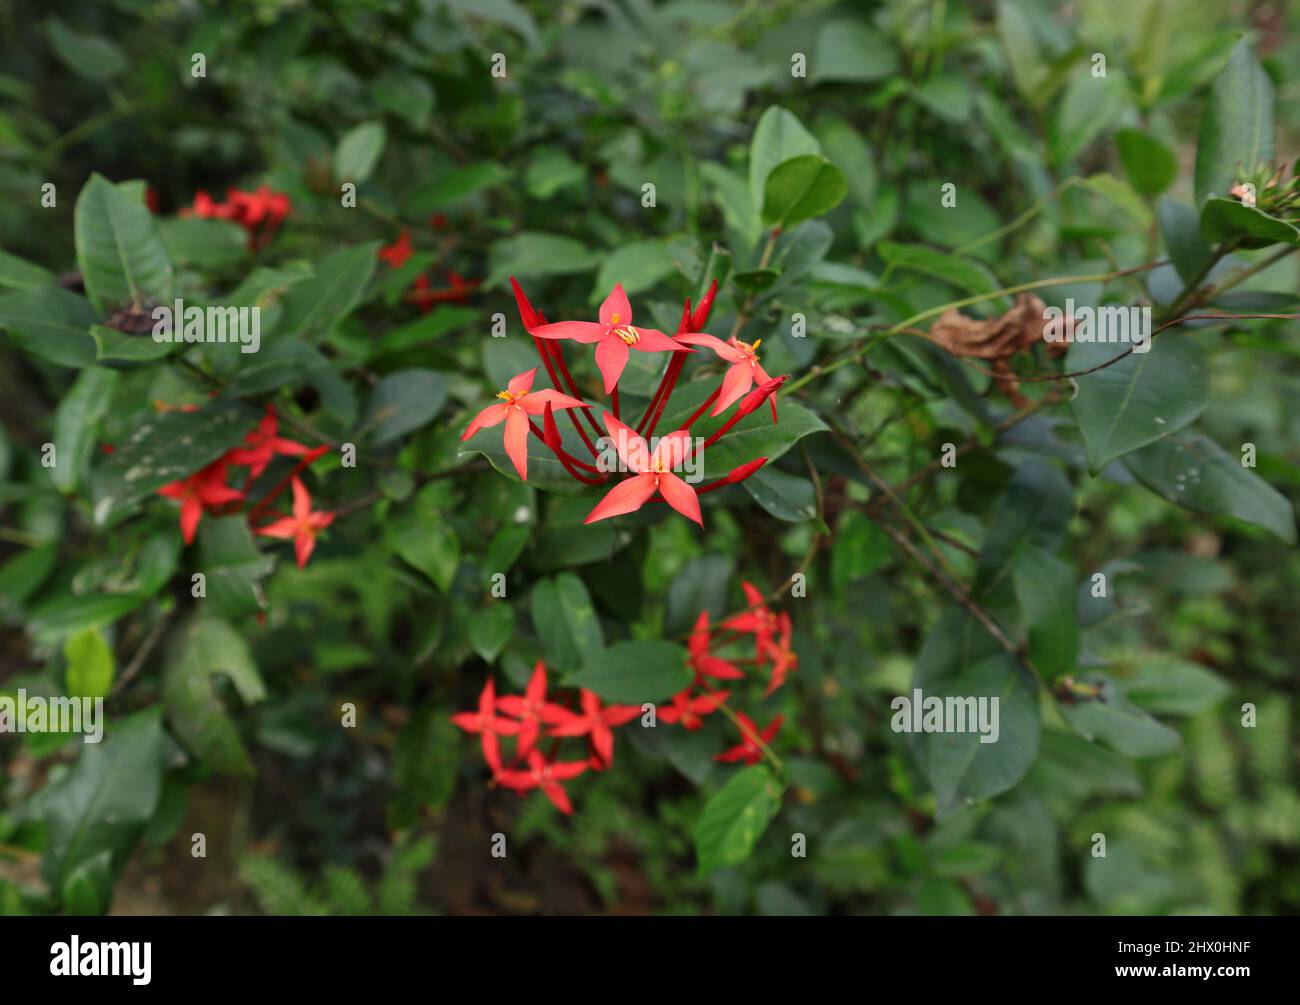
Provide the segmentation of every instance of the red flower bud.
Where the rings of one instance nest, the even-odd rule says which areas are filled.
[[[775,393],[784,383],[789,375],[783,375],[772,379],[750,391],[739,403],[736,414],[737,419],[754,412],[765,400],[772,398],[773,421],[776,421]]]
[[[767,462],[767,457],[761,457],[732,469],[726,477],[726,484],[736,484],[748,478]]]

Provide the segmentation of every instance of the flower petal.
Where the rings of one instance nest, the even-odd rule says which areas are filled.
[[[504,403],[491,405],[479,412],[462,435],[462,441],[468,439],[482,428],[489,428],[499,424],[505,420],[510,407]]]
[[[671,337],[658,330],[637,327],[636,331],[639,337],[633,348],[643,352],[652,352],[675,351],[687,352],[691,350],[684,347]]]
[[[515,376],[510,379],[507,385],[507,390],[512,394],[517,395],[529,392],[533,386],[534,378],[538,368],[535,366],[532,370],[526,371]]]
[[[606,411],[603,415],[605,426],[619,458],[630,471],[638,474],[649,470],[650,453],[648,445],[644,439],[632,429]]]
[[[530,334],[540,338],[553,339],[572,339],[581,343],[588,343],[595,342],[603,338],[609,327],[591,322],[558,322],[539,326],[531,330]]]
[[[653,476],[648,474],[638,474],[619,483],[598,503],[585,520],[585,524],[636,511],[655,494],[655,481]]]
[[[657,443],[651,456],[652,466],[654,461],[658,461],[663,469],[670,471],[677,469],[682,465],[690,448],[691,437],[688,431],[678,429],[660,438]]]
[[[694,489],[677,476],[668,471],[659,475],[658,491],[672,508],[703,527],[702,517],[697,495]]]
[[[732,365],[724,376],[718,400],[710,414],[714,416],[719,415],[747,393],[752,386],[754,377],[752,367],[746,361]]]
[[[703,346],[711,349],[722,359],[730,363],[743,361],[745,357],[743,353],[728,343],[706,333],[689,333],[676,336],[676,342],[692,345]]]
[[[521,408],[509,408],[504,435],[505,450],[523,481],[527,481],[528,443],[529,428],[527,416]]]
[[[614,288],[601,305],[599,313],[600,324],[608,326],[619,325],[623,326],[632,324],[633,317],[631,307],[621,283],[617,283]]]
[[[600,340],[595,353],[596,364],[603,377],[605,394],[610,394],[616,386],[628,360],[629,349],[626,343],[617,335]]]
[[[517,402],[528,414],[537,415],[543,414],[548,403],[552,405],[554,410],[559,410],[589,406],[581,400],[552,389],[542,389],[528,394]]]

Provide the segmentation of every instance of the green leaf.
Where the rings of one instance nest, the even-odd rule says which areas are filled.
[[[839,204],[848,192],[847,183],[841,170],[821,155],[806,155],[782,162],[770,172],[765,184],[762,217],[765,224],[786,228],[804,220],[824,214]]]
[[[878,242],[876,250],[885,261],[896,268],[912,269],[945,281],[960,289],[976,295],[988,294],[1002,288],[1002,284],[983,263],[919,245],[906,245],[887,240]]]
[[[963,732],[909,733],[911,745],[936,794],[938,819],[943,820],[965,806],[1009,790],[1024,777],[1037,756],[1040,728],[1037,684],[1029,673],[1011,656],[995,649],[982,627],[961,611],[948,609],[930,631],[917,663],[913,688],[922,690],[923,698],[998,699],[997,740],[982,743],[977,721]],[[893,715],[905,723],[908,708],[898,707]],[[986,705],[992,719],[992,703]]]
[[[851,123],[839,117],[823,117],[816,123],[816,134],[825,155],[843,170],[851,197],[865,209],[871,209],[874,203],[877,181],[877,172],[871,148]]]
[[[445,594],[450,590],[460,564],[461,550],[459,538],[440,511],[437,493],[439,486],[432,484],[424,487],[411,502],[389,518],[384,527],[384,542],[403,559],[422,572]]]
[[[790,474],[765,465],[749,477],[742,484],[749,495],[768,513],[775,518],[786,522],[797,523],[814,519],[817,515],[815,492],[812,482],[805,476]]]
[[[1202,117],[1198,142],[1195,176],[1195,194],[1198,205],[1214,194],[1224,196],[1242,173],[1248,174],[1262,163],[1271,161],[1274,156],[1273,122],[1274,108],[1274,87],[1267,74],[1257,60],[1247,39],[1242,38],[1214,83],[1210,98]]]
[[[386,141],[386,129],[381,121],[373,120],[356,125],[340,139],[334,151],[333,163],[336,180],[362,183],[368,179],[382,155]]]
[[[51,478],[58,490],[66,495],[74,491],[89,461],[99,434],[101,421],[109,411],[120,376],[117,372],[93,366],[82,371],[55,411],[54,421],[55,465],[51,470]]]
[[[69,27],[60,19],[50,18],[46,24],[52,48],[62,63],[79,76],[94,83],[104,83],[117,77],[129,67],[128,59],[117,45],[100,35],[80,32]]]
[[[868,576],[887,561],[891,554],[891,544],[889,538],[877,523],[856,510],[846,510],[836,526],[835,545],[831,553],[831,579],[836,597],[842,600],[849,585]]]
[[[318,341],[327,334],[359,304],[374,272],[379,241],[340,250],[329,255],[317,264],[315,275],[309,280],[294,284],[283,297],[284,312],[277,330],[276,338],[298,337],[310,342]]]
[[[712,620],[723,617],[730,610],[727,606],[730,580],[735,568],[732,560],[717,554],[707,554],[691,558],[673,580],[667,591],[664,633],[670,636],[679,635],[692,629],[701,611],[708,611]]]
[[[264,346],[255,356],[243,362],[230,384],[227,392],[233,396],[253,396],[273,391],[284,386],[309,385],[319,392],[324,409],[346,426],[355,420],[357,406],[352,386],[317,348],[296,338],[277,338],[273,343]]]
[[[435,94],[430,84],[417,74],[400,68],[391,68],[385,70],[371,82],[370,92],[376,103],[386,111],[405,119],[414,130],[424,131],[435,104]]]
[[[779,106],[772,106],[766,110],[760,119],[751,142],[749,166],[749,193],[751,205],[756,208],[763,206],[768,177],[780,163],[805,155],[817,155],[821,153],[819,143],[794,114]]]
[[[176,632],[168,648],[163,677],[163,700],[168,720],[175,735],[207,766],[220,774],[248,776],[255,774],[255,768],[217,691],[217,676],[227,676],[244,704],[254,704],[265,699],[266,691],[245,638],[227,622],[208,616],[195,616]]]
[[[738,865],[747,860],[774,815],[780,808],[783,788],[763,765],[753,765],[740,770],[719,790],[706,803],[693,829],[700,874],[706,874],[718,868]]]
[[[91,479],[94,520],[101,526],[119,510],[152,493],[159,487],[188,476],[216,459],[241,440],[260,418],[261,413],[242,402],[219,399],[194,412],[171,411],[150,417],[138,425],[124,443],[117,444],[114,452],[96,470]]]
[[[64,644],[63,653],[67,663],[66,678],[66,693],[71,697],[102,698],[107,696],[115,677],[115,663],[113,653],[98,630],[85,629],[69,637]]]
[[[493,602],[474,611],[469,620],[468,633],[470,644],[482,659],[489,663],[495,662],[496,658],[513,636],[515,629],[515,616],[513,608],[509,604]]]
[[[825,23],[819,32],[812,62],[811,75],[814,82],[866,82],[884,79],[894,75],[898,68],[897,56],[888,39],[862,20],[837,19]]]
[[[1195,209],[1166,195],[1159,202],[1157,216],[1162,237],[1169,256],[1180,278],[1186,283],[1196,279],[1210,260],[1213,250],[1202,234],[1199,216]]]
[[[7,288],[19,290],[28,290],[39,289],[53,285],[55,281],[54,275],[42,267],[27,261],[0,249],[0,288]]]
[[[243,228],[231,221],[190,217],[160,220],[158,225],[162,241],[172,262],[181,266],[191,266],[204,269],[219,269],[245,262],[248,257],[248,237]]]
[[[95,344],[97,361],[101,363],[146,363],[155,361],[169,355],[177,349],[178,342],[160,342],[147,335],[143,336],[96,324],[90,327],[89,333]]]
[[[1190,335],[1177,331],[1150,342],[1148,353],[1133,352],[1115,364],[1077,378],[1078,392],[1070,405],[1085,442],[1091,469],[1098,472],[1114,459],[1178,431],[1196,419],[1208,402],[1209,384],[1200,349]],[[1098,366],[1124,350],[1118,343],[1073,343],[1066,363],[1070,370],[1083,370]]]
[[[129,302],[139,305],[150,299],[164,304],[171,299],[173,277],[172,266],[152,215],[144,204],[126,193],[123,186],[116,186],[96,172],[81,190],[74,211],[74,227],[78,262],[89,298],[103,316],[108,314],[111,307]]]
[[[210,605],[217,616],[237,623],[258,613],[264,606],[261,591],[261,580],[270,574],[275,565],[273,558],[258,551],[247,518],[239,514],[226,517],[207,517],[200,523],[198,535],[199,553],[198,567],[205,577],[205,605]]]
[[[142,712],[113,724],[103,742],[83,745],[78,761],[61,780],[48,787],[39,805],[47,830],[42,874],[50,888],[63,892],[66,881],[82,863],[88,862],[107,851],[114,873],[119,873],[154,813],[160,796],[164,737],[157,709]]]
[[[666,641],[623,641],[594,652],[587,652],[581,669],[564,677],[565,686],[588,688],[608,703],[636,705],[665,701],[689,686],[693,677],[684,648]]]
[[[1116,146],[1126,174],[1134,190],[1145,197],[1153,197],[1161,194],[1171,185],[1177,176],[1178,166],[1176,155],[1168,146],[1151,134],[1138,129],[1126,128],[1115,132]]]
[[[1176,752],[1181,745],[1180,735],[1131,702],[1114,682],[1104,678],[1088,678],[1085,683],[1100,686],[1101,692],[1098,698],[1058,704],[1060,711],[1073,730],[1088,740],[1098,739],[1125,756],[1137,758],[1158,757]]]
[[[522,279],[542,276],[569,274],[586,271],[595,267],[601,258],[576,239],[551,234],[526,232],[494,242],[490,254],[490,275],[485,285],[493,288],[512,275]]]
[[[79,368],[93,365],[96,360],[96,344],[89,335],[89,328],[99,318],[96,310],[86,298],[57,287],[0,295],[0,325],[20,349],[59,365]]]
[[[1247,206],[1232,199],[1210,198],[1203,207],[1200,219],[1201,232],[1210,242],[1238,241],[1242,248],[1261,248],[1276,244],[1300,245],[1300,227],[1270,216],[1256,208]]]
[[[611,292],[615,284],[621,282],[627,295],[632,296],[650,289],[675,272],[688,242],[668,242],[661,239],[622,242],[603,259],[591,296],[591,303],[599,303]]]
[[[445,405],[447,397],[447,377],[430,369],[412,368],[392,373],[385,377],[374,387],[360,425],[373,445],[380,445],[397,439],[431,422]]]
[[[1078,626],[1077,622],[1075,577],[1069,566],[1044,549],[1028,544],[1020,549],[1015,558],[1013,578],[1016,596],[1028,625],[1028,641],[1030,657],[1045,680],[1053,681],[1075,671],[1078,654]]]
[[[565,572],[554,578],[538,581],[530,594],[530,612],[535,629],[541,638],[548,665],[561,672],[581,666],[591,655],[604,649],[604,635],[589,593],[583,581],[575,574]]]
[[[462,735],[442,709],[422,707],[415,712],[399,734],[393,749],[392,766],[396,790],[388,812],[389,826],[405,828],[416,822],[421,809],[440,810],[448,803],[455,789]]]
[[[511,175],[509,170],[502,165],[494,162],[486,162],[467,166],[441,175],[417,190],[408,202],[412,213],[429,213],[447,208],[482,191],[503,184]]]
[[[1129,700],[1150,712],[1163,715],[1197,715],[1214,707],[1230,693],[1231,689],[1223,679],[1200,664],[1186,661],[1168,654],[1152,653],[1142,658],[1134,675],[1126,681],[1123,688]]]
[[[1125,457],[1124,464],[1143,484],[1169,501],[1194,511],[1216,515],[1228,515],[1264,528],[1291,545],[1297,543],[1295,515],[1289,500],[1216,443],[1198,432],[1185,430]]]

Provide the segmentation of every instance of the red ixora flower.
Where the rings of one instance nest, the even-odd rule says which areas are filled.
[[[394,269],[399,268],[408,261],[413,253],[410,232],[403,230],[393,244],[383,246],[378,252],[378,258],[386,262]]]
[[[504,769],[496,774],[496,780],[503,786],[521,793],[539,787],[554,805],[566,815],[572,813],[572,805],[561,783],[581,775],[588,767],[588,761],[562,762],[548,760],[536,749],[530,751],[527,760],[527,770]]]
[[[180,524],[183,540],[187,545],[193,542],[200,519],[205,511],[210,512],[223,505],[244,499],[243,493],[226,485],[226,458],[221,458],[184,479],[167,484],[157,490],[158,495],[181,501]]]
[[[329,526],[335,520],[335,513],[327,511],[313,511],[310,494],[296,474],[291,481],[293,497],[292,515],[255,529],[257,534],[280,539],[293,539],[298,568],[304,568],[314,549],[318,532]]]
[[[704,717],[716,711],[729,697],[730,691],[712,692],[705,692],[694,697],[690,696],[692,688],[688,688],[673,696],[671,705],[658,709],[658,718],[669,724],[680,723],[687,731],[694,731],[702,728]]]
[[[578,399],[552,389],[532,390],[537,367],[510,378],[506,389],[496,396],[502,400],[501,404],[491,405],[479,412],[462,435],[462,441],[468,439],[481,429],[492,427],[505,421],[504,442],[505,449],[521,479],[527,480],[529,416],[543,414],[549,404],[555,410],[590,407]]]
[[[716,417],[750,391],[757,381],[760,385],[768,383],[771,379],[760,364],[757,352],[762,340],[757,340],[751,344],[732,337],[725,342],[709,334],[686,334],[678,336],[678,340],[687,344],[705,346],[712,349],[722,359],[730,364],[723,379],[718,399],[710,414]],[[773,412],[774,422],[776,418],[775,396],[769,398]]]
[[[538,661],[523,695],[506,695],[497,699],[497,709],[518,720],[518,746],[516,750],[516,759],[531,751],[544,725],[551,725],[565,722],[571,714],[561,706],[547,701],[547,678],[544,663]]]
[[[609,394],[617,384],[629,358],[629,351],[634,349],[640,352],[691,351],[661,331],[632,326],[633,316],[629,301],[620,283],[616,285],[599,309],[599,323],[572,321],[557,322],[529,328],[529,333],[535,337],[549,339],[571,339],[581,343],[597,343],[595,362],[603,377],[605,393]]]
[[[638,510],[658,492],[672,508],[703,527],[703,522],[697,494],[685,481],[672,472],[672,468],[680,466],[690,451],[690,436],[686,430],[677,430],[661,438],[652,452],[643,438],[606,411],[603,417],[619,458],[634,474],[617,485],[598,503],[585,520],[587,524]]]
[[[266,414],[254,429],[246,435],[242,446],[231,449],[225,456],[230,463],[248,467],[250,480],[258,478],[270,463],[275,454],[300,457],[309,453],[309,448],[302,444],[277,436],[278,421],[272,406],[268,405]]]
[[[715,760],[726,763],[742,762],[749,765],[756,764],[764,755],[759,741],[764,745],[769,744],[780,728],[784,717],[778,715],[760,732],[754,722],[742,712],[736,712],[736,718],[740,724],[743,738],[742,742],[715,756]]]
[[[489,678],[480,694],[477,711],[458,713],[451,716],[451,721],[459,728],[469,733],[480,735],[481,748],[486,762],[495,776],[501,771],[499,736],[515,736],[519,730],[518,724],[497,715],[494,682]]]
[[[780,628],[777,617],[768,607],[763,596],[753,584],[743,581],[742,587],[747,603],[747,611],[729,619],[722,624],[722,628],[755,636],[755,650],[757,658],[762,659],[775,634]]]
[[[688,641],[688,648],[690,664],[695,673],[695,683],[700,685],[705,677],[734,680],[743,678],[743,672],[727,660],[712,654],[710,650],[712,640],[709,622],[709,614],[707,610],[701,610]]]
[[[227,190],[227,202],[214,201],[206,191],[199,190],[191,207],[182,209],[178,215],[182,217],[192,216],[233,221],[241,225],[250,235],[249,245],[251,250],[256,250],[265,244],[292,210],[292,206],[288,196],[262,185],[254,192],[245,192],[232,187]]]
[[[798,667],[798,655],[791,649],[792,624],[789,614],[783,611],[777,615],[778,632],[769,636],[765,642],[760,642],[760,647],[772,664],[772,671],[768,686],[765,692],[765,697],[770,695],[784,684],[789,671]]]
[[[552,737],[573,737],[588,735],[594,752],[600,764],[608,768],[613,761],[614,740],[612,728],[624,724],[637,716],[640,712],[639,706],[615,705],[602,706],[599,696],[586,689],[580,691],[581,714],[564,711],[562,720],[549,731]]]

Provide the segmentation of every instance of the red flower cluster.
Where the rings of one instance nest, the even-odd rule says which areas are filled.
[[[587,770],[602,771],[613,765],[615,729],[639,716],[643,709],[629,705],[603,705],[596,694],[580,688],[576,707],[549,699],[545,665],[538,662],[523,694],[497,697],[493,680],[487,679],[476,710],[454,714],[450,720],[462,730],[479,736],[483,755],[496,784],[522,794],[538,788],[565,814],[572,813],[572,804],[562,785]],[[747,581],[742,585],[749,605],[743,612],[725,620],[714,633],[707,610],[701,612],[688,639],[688,655],[694,678],[690,685],[656,710],[657,719],[692,731],[702,728],[705,718],[725,706],[732,692],[713,689],[718,681],[741,681],[747,678],[739,663],[771,668],[764,697],[778,689],[798,663],[790,645],[791,626],[788,614],[771,612],[758,590]],[[727,712],[741,733],[741,742],[715,755],[717,762],[754,764],[771,753],[769,745],[781,727],[782,717],[776,716],[761,730],[747,715]],[[557,752],[561,739],[586,736],[589,750],[585,759],[559,760]],[[749,636],[754,637],[755,658],[726,658],[721,653]],[[508,761],[502,760],[502,737],[513,740],[513,751]],[[537,745],[544,737],[552,740],[546,754]]]
[[[673,473],[697,452],[688,430],[711,406],[714,417],[737,405],[734,413],[697,448],[700,454],[767,400],[776,422],[775,394],[786,377],[771,378],[759,364],[758,342],[723,341],[699,331],[707,321],[716,291],[716,280],[694,310],[687,298],[677,333],[671,336],[657,330],[633,325],[632,308],[620,283],[600,306],[597,322],[569,321],[548,324],[512,277],[511,281],[521,318],[534,343],[554,390],[531,393],[527,404],[515,386],[531,389],[535,369],[516,376],[498,396],[507,404],[490,406],[478,414],[462,436],[463,441],[482,428],[505,422],[505,448],[522,480],[526,480],[528,435],[532,434],[556,456],[570,476],[586,485],[604,485],[611,476],[600,467],[566,451],[553,416],[554,410],[573,409],[569,416],[594,462],[601,457],[582,420],[586,421],[598,441],[607,434],[629,476],[618,483],[588,515],[587,523],[636,511],[657,495],[673,509],[703,526],[697,495],[745,480],[767,461],[765,457],[755,459],[696,489]],[[670,399],[692,346],[710,347],[728,366],[720,385],[679,428],[661,439],[652,452],[647,443]],[[659,385],[635,429],[621,422],[618,383],[632,352],[672,354]],[[612,407],[598,423],[570,374],[559,343],[566,340],[595,346],[594,358]],[[543,416],[541,429],[529,416]],[[541,400],[540,394],[558,395],[554,400]]]
[[[196,195],[192,207],[180,210],[179,216],[229,220],[239,224],[249,233],[249,249],[255,251],[263,247],[273,236],[292,209],[288,196],[263,185],[254,192],[245,192],[232,187],[227,190],[227,200],[223,202],[214,201],[206,191],[200,190]]]
[[[416,277],[404,298],[406,302],[417,304],[423,313],[428,313],[436,303],[449,302],[464,304],[480,284],[478,280],[466,281],[456,270],[448,269],[445,273],[449,286],[439,289],[432,289],[427,274],[423,273]],[[393,243],[379,248],[378,257],[392,268],[399,268],[409,260],[413,253],[410,232],[404,230]]]
[[[578,712],[547,700],[547,681],[545,665],[539,661],[523,694],[497,697],[490,677],[481,693],[477,711],[454,714],[451,721],[466,732],[478,734],[486,763],[492,771],[495,783],[521,794],[538,787],[557,808],[569,815],[573,807],[561,784],[588,770],[602,771],[612,765],[614,749],[613,728],[625,723],[641,713],[636,706],[603,705],[594,693],[581,689]],[[589,753],[586,759],[561,761],[555,757],[559,739],[587,736]],[[501,760],[500,740],[502,736],[514,739],[514,754],[508,763]],[[535,746],[544,733],[555,741],[546,755]]]
[[[265,471],[275,456],[299,457],[298,464],[249,511],[249,519],[257,535],[294,540],[299,568],[305,565],[314,547],[317,532],[329,526],[336,515],[332,512],[312,510],[310,494],[299,478],[299,473],[328,449],[323,446],[312,449],[278,435],[278,421],[273,406],[268,404],[266,414],[238,446],[232,448],[216,460],[187,477],[161,487],[156,491],[163,497],[181,501],[180,526],[184,543],[192,543],[203,514],[222,514],[235,511],[247,498],[252,485]],[[291,486],[293,498],[292,514],[259,527],[255,523],[285,488]],[[238,489],[226,483],[231,465],[246,468],[247,474],[243,487]],[[193,411],[197,406],[181,406],[176,409],[164,405],[159,409]]]

